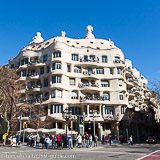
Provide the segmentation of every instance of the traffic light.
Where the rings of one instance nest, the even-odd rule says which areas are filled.
[[[27,128],[27,122],[23,122],[23,129],[26,128]]]
[[[70,128],[73,129],[73,121],[71,121],[71,125]]]
[[[83,116],[79,116],[79,124],[83,125]]]

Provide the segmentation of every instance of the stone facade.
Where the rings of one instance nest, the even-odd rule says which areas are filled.
[[[44,41],[39,32],[37,35],[29,45],[21,49],[20,53],[13,59],[9,61],[10,68],[17,68],[20,76],[20,80],[24,80],[26,83],[26,87],[25,92],[27,95],[29,102],[35,105],[41,105],[47,107],[46,117],[42,117],[44,121],[47,116],[53,123],[50,128],[56,127],[65,129],[65,121],[62,116],[62,112],[65,108],[69,107],[72,112],[74,120],[73,130],[76,130],[77,126],[77,115],[83,115],[84,119],[84,131],[92,132],[93,130],[88,131],[88,125],[89,121],[93,121],[93,111],[94,113],[96,128],[96,133],[100,136],[111,132],[114,133],[119,129],[120,122],[124,120],[130,114],[137,112],[148,112],[148,101],[150,97],[149,91],[147,87],[147,80],[137,69],[132,66],[132,62],[124,57],[122,50],[116,47],[110,39],[106,40],[102,39],[96,39],[92,32],[94,27],[87,26],[86,31],[86,35],[84,39],[74,39],[65,37],[65,32],[62,32],[62,36],[54,37]]]

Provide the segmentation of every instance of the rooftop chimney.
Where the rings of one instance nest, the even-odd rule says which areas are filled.
[[[61,31],[61,36],[64,37],[65,37],[66,33],[65,31]]]

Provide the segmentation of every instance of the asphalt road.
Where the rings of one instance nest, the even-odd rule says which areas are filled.
[[[67,159],[72,160],[70,159],[77,160],[134,160],[138,159],[147,155],[160,149],[160,144],[150,145],[146,144],[142,144],[138,145],[137,144],[130,146],[126,145],[108,146],[100,146],[96,148],[88,148],[90,149],[82,148],[77,148],[69,150],[70,149],[58,149],[60,150],[54,149],[48,149],[50,150],[42,149],[38,149],[21,146],[21,148],[13,147],[6,147],[0,146],[0,160],[24,160],[41,159],[45,160],[56,159],[62,160]],[[160,159],[160,157],[157,158],[159,159],[153,159],[156,160]]]

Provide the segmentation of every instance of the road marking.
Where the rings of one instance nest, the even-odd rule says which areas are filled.
[[[150,156],[151,155],[160,151],[160,150],[156,150],[158,151],[155,151],[142,157],[135,160],[141,160],[145,158]]]
[[[132,154],[137,154],[137,153],[133,153],[121,152],[115,152],[111,151],[113,152],[109,151],[110,152],[104,151],[92,151],[94,150],[90,151],[92,150],[88,151],[84,150],[80,150],[79,151],[89,152],[93,152],[97,153],[95,152],[102,153],[110,153],[123,154],[129,154],[134,155]],[[144,153],[138,153],[139,155],[147,155]]]

